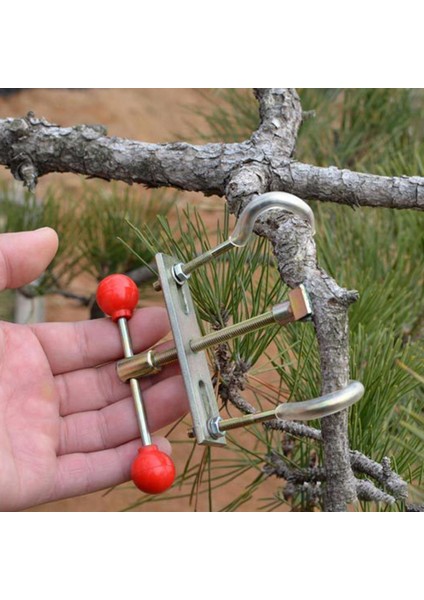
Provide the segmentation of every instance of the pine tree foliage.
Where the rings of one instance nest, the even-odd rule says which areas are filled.
[[[49,190],[41,202],[34,194],[18,189],[14,186],[3,184],[0,189],[0,208],[1,232],[11,232],[31,230],[46,226],[50,226],[60,234],[60,243],[57,254],[52,262],[47,268],[43,276],[33,288],[34,293],[42,295],[53,289],[57,289],[58,285],[65,288],[77,274],[82,273],[81,255],[74,251],[75,240],[79,237],[78,224],[73,213],[68,206],[53,189]]]
[[[32,289],[33,293],[42,295],[67,289],[72,282],[83,273],[91,275],[96,283],[109,274],[119,272],[127,272],[139,266],[140,262],[122,242],[124,238],[127,245],[134,245],[137,238],[132,228],[128,226],[128,221],[149,224],[153,233],[159,226],[157,219],[158,214],[165,216],[174,204],[174,195],[165,194],[161,191],[156,191],[146,198],[147,194],[131,188],[110,184],[106,187],[98,184],[90,185],[83,181],[82,186],[83,190],[80,199],[70,198],[63,192],[52,188],[40,199],[30,192],[16,192],[16,187],[3,185],[0,190],[0,223],[2,232],[8,232],[30,230],[45,226],[51,227],[57,231],[60,241],[59,249],[53,261],[48,267],[42,279]],[[153,256],[146,246],[138,249],[139,254],[148,263],[152,262]]]

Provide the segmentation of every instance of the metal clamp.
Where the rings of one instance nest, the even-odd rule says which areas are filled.
[[[266,211],[276,209],[288,210],[307,221],[315,234],[314,217],[311,208],[302,200],[293,195],[281,192],[271,192],[259,196],[247,205],[240,215],[235,228],[229,239],[186,263],[177,262],[174,257],[161,254],[156,255],[159,279],[154,288],[163,290],[174,339],[175,347],[162,351],[151,350],[117,362],[118,376],[124,381],[158,372],[163,365],[178,359],[186,389],[193,421],[194,434],[199,444],[220,445],[225,444],[225,432],[234,428],[273,419],[306,420],[324,417],[344,409],[360,399],[365,391],[361,382],[353,381],[342,390],[306,401],[285,403],[270,411],[248,415],[239,418],[223,420],[220,416],[204,350],[208,347],[275,323],[283,325],[296,321],[304,321],[311,318],[312,308],[306,290],[302,285],[290,292],[288,301],[275,306],[268,312],[202,337],[187,279],[193,271],[231,249],[246,245],[253,230],[256,220]]]

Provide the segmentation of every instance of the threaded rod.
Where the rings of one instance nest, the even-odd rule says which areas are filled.
[[[272,310],[257,316],[251,318],[243,322],[229,326],[222,330],[209,333],[201,338],[190,341],[190,349],[194,352],[198,352],[207,348],[221,343],[228,340],[260,329],[274,323],[285,324],[294,320],[294,316],[292,311],[290,302],[285,302],[275,306]],[[117,367],[118,375],[122,381],[126,381],[130,378],[144,376],[157,372],[161,367],[174,361],[178,358],[177,349],[174,347],[167,350],[159,352],[151,351],[135,355],[133,357],[119,361]]]

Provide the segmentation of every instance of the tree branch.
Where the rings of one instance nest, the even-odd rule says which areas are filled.
[[[255,170],[258,165],[262,176],[265,171],[268,182],[267,188],[290,192],[304,199],[316,199],[354,206],[367,206],[424,210],[424,177],[386,177],[343,170],[334,167],[322,168],[292,160],[296,137],[302,116],[299,99],[294,90],[266,90],[255,90],[260,103],[261,124],[248,140],[242,143],[193,145],[185,143],[151,144],[115,137],[107,137],[105,127],[94,125],[81,125],[63,128],[34,117],[32,113],[21,119],[0,119],[0,164],[10,168],[14,176],[32,189],[35,185],[38,177],[54,172],[69,172],[109,180],[120,180],[129,183],[140,183],[150,187],[163,186],[224,196],[227,185],[237,170],[246,168]]]
[[[358,499],[366,501],[382,502],[389,505],[393,505],[396,501],[394,497],[378,488],[371,482],[367,480],[356,480],[356,490]]]
[[[262,151],[267,160],[272,164],[274,158],[280,154],[289,157],[293,155],[295,149],[299,127],[302,121],[302,111],[299,97],[295,89],[255,89],[254,93],[259,103],[260,125],[251,138],[255,146]]]
[[[362,206],[386,208],[424,210],[424,177],[394,177],[380,176],[330,167],[324,168],[296,162],[291,162],[275,169],[279,188],[303,198],[313,199],[358,207]]]
[[[10,168],[17,179],[25,181],[23,168],[28,169],[30,163],[38,177],[53,172],[70,172],[110,180],[118,180],[130,183],[141,183],[151,187],[165,186],[188,190],[202,191],[207,194],[223,195],[225,178],[235,164],[254,159],[250,144],[210,144],[199,146],[183,143],[151,144],[114,137],[107,137],[105,127],[83,125],[63,128],[35,119],[30,115],[24,118],[0,120],[0,163]]]
[[[323,491],[319,484],[323,482],[328,482],[328,477],[327,470],[318,466],[314,466],[304,469],[290,467],[276,452],[272,451],[267,455],[267,462],[262,471],[269,476],[274,476],[285,479],[287,483],[284,492],[285,499],[288,499],[302,492],[306,494],[309,499],[318,500],[322,495]],[[372,501],[392,505],[399,499],[405,499],[403,492],[400,496],[395,493],[390,494],[385,491],[378,488],[370,480],[354,478],[355,488],[358,499],[366,501]],[[365,459],[364,463],[367,463],[367,468],[370,468],[374,477],[379,468],[384,469],[385,467],[373,462],[362,455],[360,460]],[[356,453],[356,456],[352,456],[352,465],[354,462],[360,453]],[[402,485],[406,486],[405,481]],[[386,461],[389,459],[382,459]]]
[[[391,460],[387,457],[383,457],[381,464],[373,461],[358,451],[350,451],[352,469],[356,472],[364,474],[372,477],[386,489],[398,500],[405,500],[408,495],[407,483],[396,473],[391,468]]]
[[[288,285],[293,288],[303,283],[311,297],[314,314],[314,321],[319,345],[322,377],[322,393],[329,393],[345,387],[349,381],[348,340],[348,329],[347,310],[350,303],[356,299],[357,293],[344,290],[322,270],[317,266],[316,249],[310,228],[305,222],[292,215],[281,215],[277,218],[275,214],[262,219],[255,227],[255,232],[270,240],[282,279]],[[326,502],[326,511],[339,511],[346,510],[346,505],[356,499],[356,488],[350,464],[347,425],[347,410],[322,420],[322,434],[324,446],[325,464],[327,471]],[[248,190],[250,184],[250,193],[257,194],[265,192],[263,184],[266,180],[266,172],[259,176],[257,167],[254,176],[248,174],[246,169],[242,169],[237,172],[228,187],[227,196],[230,209],[235,211],[237,204]]]

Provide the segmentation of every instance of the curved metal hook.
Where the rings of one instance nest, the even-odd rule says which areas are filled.
[[[290,212],[309,222],[312,230],[312,234],[315,234],[315,225],[313,212],[309,205],[299,198],[289,193],[275,191],[266,193],[259,196],[249,203],[240,214],[235,228],[229,239],[233,245],[240,247],[244,246],[247,242],[253,230],[256,221],[264,212],[275,209],[282,209]]]
[[[352,380],[345,388],[310,400],[299,402],[289,402],[281,404],[276,408],[275,413],[276,418],[282,420],[311,420],[317,418],[322,418],[338,412],[347,408],[358,401],[363,395],[365,390],[363,384],[358,381]]]
[[[223,242],[214,248],[204,253],[185,264],[181,263],[175,265],[173,271],[174,277],[179,284],[183,284],[189,277],[191,272],[232,248],[237,247],[242,247],[246,245],[252,232],[256,221],[263,213],[269,210],[282,209],[290,212],[309,222],[312,230],[312,234],[315,234],[315,224],[313,212],[309,205],[299,198],[289,193],[276,191],[263,194],[259,196],[252,201],[244,208],[239,217],[234,230],[229,239]]]
[[[305,421],[328,416],[344,410],[361,399],[365,390],[363,384],[358,381],[352,380],[345,388],[310,400],[299,402],[289,402],[281,404],[276,408],[265,412],[257,413],[235,418],[222,420],[221,417],[208,420],[208,428],[211,436],[220,437],[225,431],[258,423],[271,420],[275,418],[282,420],[288,420]]]

